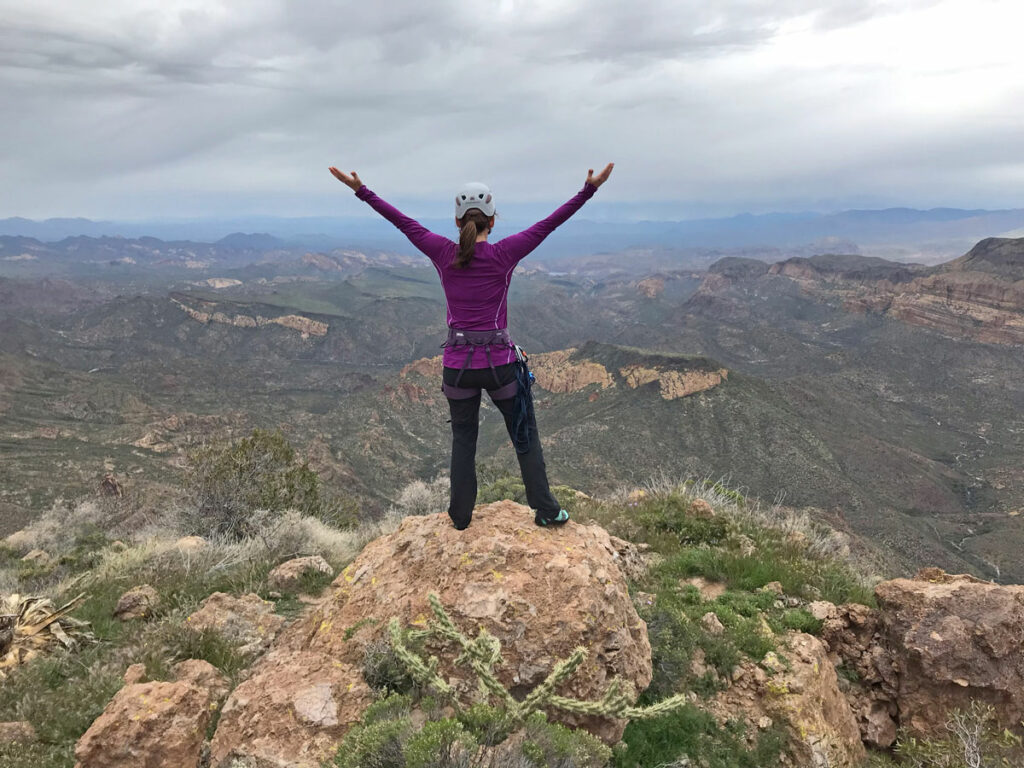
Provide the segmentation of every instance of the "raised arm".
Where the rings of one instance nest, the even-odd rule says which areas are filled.
[[[525,230],[499,241],[496,246],[508,263],[515,263],[524,258],[541,244],[549,234],[566,221],[590,199],[601,185],[607,180],[614,166],[610,162],[598,176],[594,176],[593,169],[590,169],[584,186],[576,195],[557,209],[554,213]]]
[[[331,166],[330,171],[338,179],[355,191],[357,197],[367,203],[378,213],[402,232],[414,246],[434,262],[438,262],[442,257],[454,244],[451,240],[431,232],[415,220],[403,214],[394,207],[380,198],[362,183],[355,171],[348,175]]]

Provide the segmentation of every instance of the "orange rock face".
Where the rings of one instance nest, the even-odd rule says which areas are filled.
[[[572,348],[553,352],[536,354],[530,358],[530,366],[536,377],[538,385],[550,392],[563,394],[580,391],[591,385],[597,385],[602,389],[615,385],[608,370],[599,363],[591,361],[574,361],[570,359],[576,350]]]
[[[203,324],[216,323],[245,328],[256,328],[271,325],[279,325],[286,328],[297,331],[305,338],[312,336],[322,337],[327,334],[329,327],[327,323],[298,315],[287,315],[271,318],[261,316],[231,315],[218,311],[212,312],[205,312],[196,309],[172,297],[171,302],[193,319]]]
[[[728,371],[724,368],[717,371],[690,371],[662,370],[635,365],[622,368],[619,372],[629,387],[636,388],[655,381],[659,382],[660,392],[663,399],[672,400],[714,388],[728,378]]]
[[[840,299],[848,311],[885,314],[904,323],[930,328],[944,335],[995,344],[1024,344],[1024,239],[990,238],[979,243],[965,256],[934,269],[915,265],[876,267],[867,266],[831,270],[826,266],[816,265],[805,259],[793,259],[773,265],[769,273],[793,279],[807,293],[825,300]]]

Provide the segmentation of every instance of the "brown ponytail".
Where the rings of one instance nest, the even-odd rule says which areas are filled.
[[[460,232],[459,253],[453,265],[457,269],[465,268],[469,265],[475,252],[476,239],[481,231],[490,231],[490,220],[480,209],[471,209],[459,220]]]

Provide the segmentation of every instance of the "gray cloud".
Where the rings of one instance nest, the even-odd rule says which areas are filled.
[[[573,191],[588,166],[616,160],[616,174],[603,200],[676,202],[677,217],[714,211],[861,204],[1020,206],[1024,117],[1013,106],[1024,90],[1024,55],[1006,45],[1016,5],[1008,0],[873,0],[725,0],[715,3],[603,0],[494,0],[488,3],[241,0],[117,0],[87,8],[74,0],[0,0],[0,98],[3,102],[0,215],[83,215],[111,217],[229,213],[359,213],[324,170],[331,162],[355,168],[381,192],[432,215],[450,187],[470,178],[486,178],[507,200],[555,202]],[[991,39],[984,47],[957,16],[977,22]]]

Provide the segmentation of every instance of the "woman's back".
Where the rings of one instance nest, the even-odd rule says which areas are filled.
[[[507,299],[510,282],[517,262],[511,261],[501,243],[493,244],[484,241],[476,243],[474,256],[467,267],[459,268],[453,266],[458,245],[452,243],[451,256],[446,263],[436,263],[447,303],[447,323],[449,327],[467,330],[487,330],[507,327]]]

